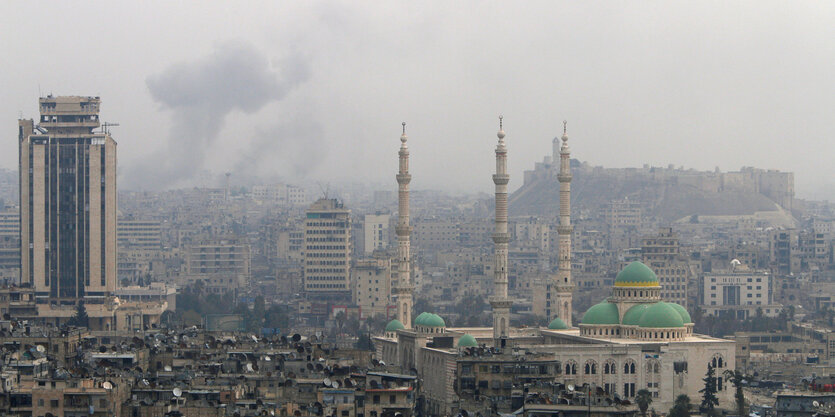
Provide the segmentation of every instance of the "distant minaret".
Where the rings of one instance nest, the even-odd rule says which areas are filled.
[[[398,193],[398,223],[396,227],[396,232],[398,243],[398,284],[394,291],[397,296],[397,317],[407,329],[411,329],[411,311],[413,301],[412,297],[413,287],[410,281],[410,237],[409,202],[409,185],[411,178],[409,171],[409,151],[406,143],[408,138],[405,132],[406,122],[402,122],[403,132],[400,138],[401,144],[399,152],[399,171],[396,177],[399,186]]]
[[[564,133],[562,137],[562,145],[560,149],[560,167],[558,175],[558,180],[560,184],[560,214],[560,222],[558,228],[558,271],[553,283],[556,307],[551,310],[555,312],[555,317],[562,319],[568,326],[572,326],[572,299],[574,287],[571,276],[571,243],[573,228],[570,221],[570,185],[572,178],[570,167],[570,150],[568,145],[567,122],[564,122]]]
[[[495,347],[503,347],[508,336],[511,302],[508,298],[508,271],[507,273],[509,236],[508,229],[508,201],[507,186],[509,179],[507,172],[507,151],[504,140],[505,136],[502,124],[502,117],[499,116],[500,128],[497,135],[498,143],[495,151],[496,155],[496,174],[492,176],[495,187],[495,230],[492,236],[495,246],[494,283],[494,292],[490,302],[492,308],[494,341]]]

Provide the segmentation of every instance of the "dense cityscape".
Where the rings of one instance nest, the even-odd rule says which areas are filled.
[[[0,4],[0,30],[15,42],[0,42],[5,97],[0,104],[0,235],[0,416],[235,417],[826,417],[835,416],[835,202],[829,140],[833,109],[831,5],[823,3],[606,3],[534,2],[510,5],[461,3],[266,2],[145,4],[126,1],[100,4]]]

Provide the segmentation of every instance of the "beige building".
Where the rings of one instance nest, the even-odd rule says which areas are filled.
[[[391,214],[368,214],[364,216],[363,230],[364,238],[364,253],[369,256],[376,250],[383,250],[388,248],[390,239],[389,232],[389,227],[391,220]]]
[[[202,281],[211,292],[219,293],[239,288],[248,284],[251,273],[251,254],[249,244],[237,239],[213,239],[203,241],[188,248],[187,257],[187,268],[185,276],[180,277],[181,285],[191,284],[197,281]]]
[[[0,212],[0,281],[12,283],[19,283],[20,271],[20,222],[19,211],[9,211],[5,212]]]
[[[776,317],[782,309],[782,305],[773,303],[771,276],[763,271],[752,271],[739,265],[734,269],[722,272],[705,273],[702,282],[702,308],[707,315],[721,316],[726,314],[741,320],[756,317],[759,309],[766,317]]]
[[[662,286],[661,298],[686,306],[688,302],[687,292],[689,272],[688,261],[681,256],[678,238],[670,227],[661,227],[657,235],[647,236],[642,239],[642,260],[656,273]]]
[[[392,271],[390,258],[386,257],[360,260],[351,268],[352,302],[360,308],[361,318],[369,318],[379,315],[388,316],[388,308],[391,304],[391,281]]]
[[[117,238],[117,242],[120,249],[134,249],[159,250],[162,248],[161,225],[160,221],[146,220],[121,219],[118,221]]]
[[[39,100],[41,114],[37,124],[32,120],[19,120],[19,151],[21,238],[21,283],[33,285],[38,299],[71,303],[80,298],[102,298],[112,293],[117,286],[116,201],[116,143],[108,132],[98,133],[93,130],[100,127],[99,113],[100,101],[98,97],[65,96],[59,97],[48,96]]]
[[[305,292],[311,295],[338,295],[346,298],[350,296],[351,236],[350,238],[351,222],[350,210],[344,207],[342,203],[335,199],[327,199],[323,198],[311,205],[306,212],[305,226],[304,263],[303,279]]]

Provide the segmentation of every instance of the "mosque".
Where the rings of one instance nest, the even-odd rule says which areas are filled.
[[[672,405],[677,395],[686,394],[697,404],[709,365],[714,368],[718,377],[735,368],[735,346],[733,341],[695,334],[693,322],[685,307],[661,300],[661,285],[655,273],[641,262],[632,262],[617,274],[611,296],[588,309],[575,327],[572,323],[572,298],[574,287],[571,278],[570,172],[568,138],[565,126],[562,138],[554,138],[555,153],[560,154],[559,260],[557,273],[552,276],[552,291],[546,297],[551,301],[553,316],[542,328],[514,328],[509,325],[512,301],[507,294],[507,185],[509,178],[506,169],[507,147],[500,117],[494,183],[496,187],[494,292],[490,299],[494,326],[483,328],[447,328],[443,317],[426,311],[411,320],[412,291],[409,274],[409,183],[407,138],[404,127],[400,149],[398,237],[399,285],[397,289],[397,318],[388,323],[383,333],[374,338],[377,359],[404,372],[415,373],[422,382],[426,414],[436,416],[454,415],[461,410],[495,410],[501,412],[515,412],[529,388],[556,383],[568,387],[591,387],[622,399],[633,400],[639,390],[647,389],[653,397],[652,407],[664,414]],[[717,395],[723,408],[733,405],[733,387],[717,377]]]

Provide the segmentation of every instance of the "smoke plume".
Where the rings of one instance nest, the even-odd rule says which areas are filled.
[[[161,72],[147,78],[146,84],[154,101],[171,113],[171,127],[166,147],[132,169],[126,179],[129,187],[139,185],[145,188],[168,188],[181,184],[202,169],[208,152],[217,139],[229,114],[238,111],[248,114],[257,112],[269,103],[282,100],[292,88],[305,81],[310,75],[305,61],[299,56],[295,55],[278,63],[277,68],[273,68],[267,58],[250,44],[241,42],[230,42],[216,46],[214,51],[209,55],[194,61],[175,64]]]

